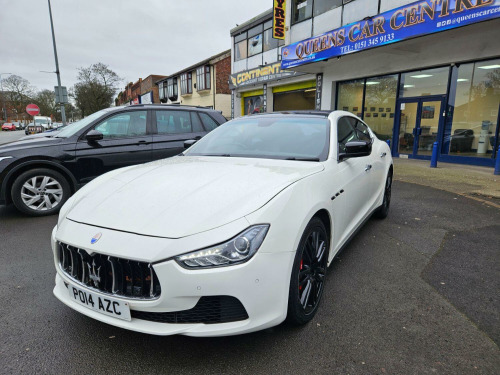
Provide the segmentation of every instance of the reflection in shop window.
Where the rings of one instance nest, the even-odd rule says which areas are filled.
[[[244,114],[247,115],[264,112],[263,104],[264,100],[263,95],[260,95],[256,96],[244,97]]]
[[[353,81],[348,81],[339,83],[337,109],[350,112],[361,118],[362,113],[363,93],[364,84],[364,80],[355,80]]]
[[[380,140],[392,139],[396,99],[398,75],[390,75],[388,76],[378,77],[367,79],[366,84],[365,105],[364,120],[370,127]]]
[[[313,2],[313,0],[293,0],[292,3],[292,23],[296,23],[302,21],[306,19],[311,18],[312,14]]]
[[[474,156],[490,157],[495,145],[495,135],[497,126],[500,97],[500,59],[460,65],[458,69],[457,87],[455,100],[449,152],[450,155]]]
[[[417,71],[405,73],[401,74],[400,93],[400,97],[414,97],[446,94],[447,90],[450,67],[442,67],[439,68]]]

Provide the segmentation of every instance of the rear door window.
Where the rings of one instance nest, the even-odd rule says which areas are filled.
[[[190,111],[162,110],[156,110],[156,116],[157,134],[176,134],[189,133],[193,132],[193,128]]]

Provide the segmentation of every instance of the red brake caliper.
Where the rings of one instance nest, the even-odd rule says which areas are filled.
[[[303,259],[301,259],[300,266],[300,270],[304,269],[303,268]],[[299,285],[299,292],[302,288],[303,287]]]

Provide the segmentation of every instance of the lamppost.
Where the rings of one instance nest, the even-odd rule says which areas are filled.
[[[3,104],[4,120],[7,121],[7,113],[5,101],[5,94],[3,90],[2,78],[2,74],[5,75],[10,75],[13,73],[0,73],[0,91],[2,92]]]
[[[52,17],[51,6],[50,0],[48,0],[48,3],[50,19],[52,33],[53,45],[55,61],[57,78],[58,82],[58,87],[59,95],[62,96],[62,92],[60,75],[58,59],[56,45],[55,36]],[[63,125],[66,125],[66,120],[64,103],[60,103],[61,107],[61,113],[62,121]]]

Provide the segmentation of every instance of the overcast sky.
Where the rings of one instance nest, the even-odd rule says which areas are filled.
[[[122,87],[128,82],[154,74],[167,75],[230,48],[230,29],[271,8],[273,0],[55,0],[51,0],[62,84],[69,88],[76,83],[77,69],[99,62],[105,63],[123,79]],[[55,70],[48,6],[47,0],[0,0],[0,73],[12,73],[27,79],[38,89],[52,89],[57,84],[56,75],[38,72]]]

